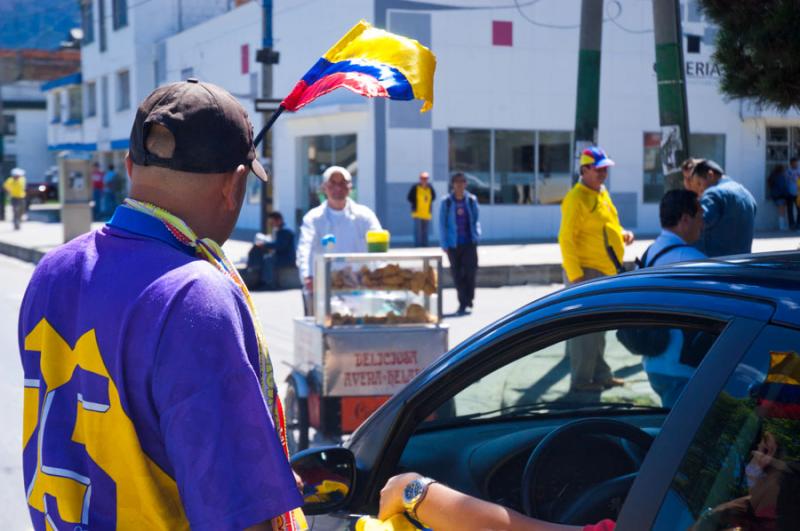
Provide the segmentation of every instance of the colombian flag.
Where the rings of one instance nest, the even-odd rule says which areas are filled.
[[[417,41],[375,28],[362,20],[331,48],[322,57],[303,77],[280,105],[288,111],[295,111],[319,97],[341,87],[368,97],[382,97],[399,100],[420,99],[424,101],[421,112],[429,110],[433,104],[433,82],[436,60],[432,52]]]
[[[757,390],[758,405],[765,416],[781,418],[800,419],[800,356],[795,352],[770,352],[770,367],[766,380]]]

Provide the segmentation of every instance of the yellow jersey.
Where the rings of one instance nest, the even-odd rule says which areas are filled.
[[[602,186],[599,192],[591,189],[579,181],[566,195],[561,206],[561,223],[558,239],[561,250],[563,267],[570,282],[584,275],[583,268],[591,268],[609,275],[617,274],[617,268],[609,255],[606,245],[610,246],[621,264],[624,256],[623,229],[619,221],[618,213],[606,188]]]
[[[5,181],[3,186],[5,190],[10,196],[11,198],[22,199],[26,198],[26,181],[25,177],[20,177],[16,178],[12,177],[8,177]]]

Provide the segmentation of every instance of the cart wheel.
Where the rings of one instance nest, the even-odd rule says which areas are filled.
[[[298,396],[296,385],[293,379],[288,379],[288,387],[284,399],[284,407],[286,419],[287,442],[290,454],[291,455],[308,448],[309,440],[309,432],[308,403],[307,398],[302,398]]]

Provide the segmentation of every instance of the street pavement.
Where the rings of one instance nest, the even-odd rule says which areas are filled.
[[[19,359],[17,328],[19,308],[34,266],[21,260],[0,256],[0,342],[6,355],[0,358],[0,398],[5,405],[0,411],[0,505],[5,509],[2,518],[3,530],[20,531],[31,529],[24,497],[21,460],[23,376]],[[277,382],[283,382],[288,375],[293,358],[293,318],[303,315],[300,290],[270,292],[257,292],[252,295],[266,335],[275,368]],[[479,288],[476,293],[475,310],[471,315],[460,317],[448,317],[445,321],[450,327],[450,347],[454,346],[485,326],[519,307],[559,288],[560,285]],[[458,306],[455,291],[448,289],[444,291],[444,314],[453,314]]]

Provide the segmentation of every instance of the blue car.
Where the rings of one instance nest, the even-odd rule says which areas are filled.
[[[310,449],[295,455],[292,465],[304,481],[305,509],[315,530],[352,528],[354,515],[377,514],[380,489],[391,475],[414,470],[464,492],[552,522],[583,525],[611,518],[619,530],[800,529],[800,252],[738,256],[639,271],[580,284],[539,299],[491,325],[442,356],[377,411],[342,446]],[[612,375],[625,383],[576,388],[572,385],[571,364],[599,345],[604,347],[595,363],[607,364]]]

